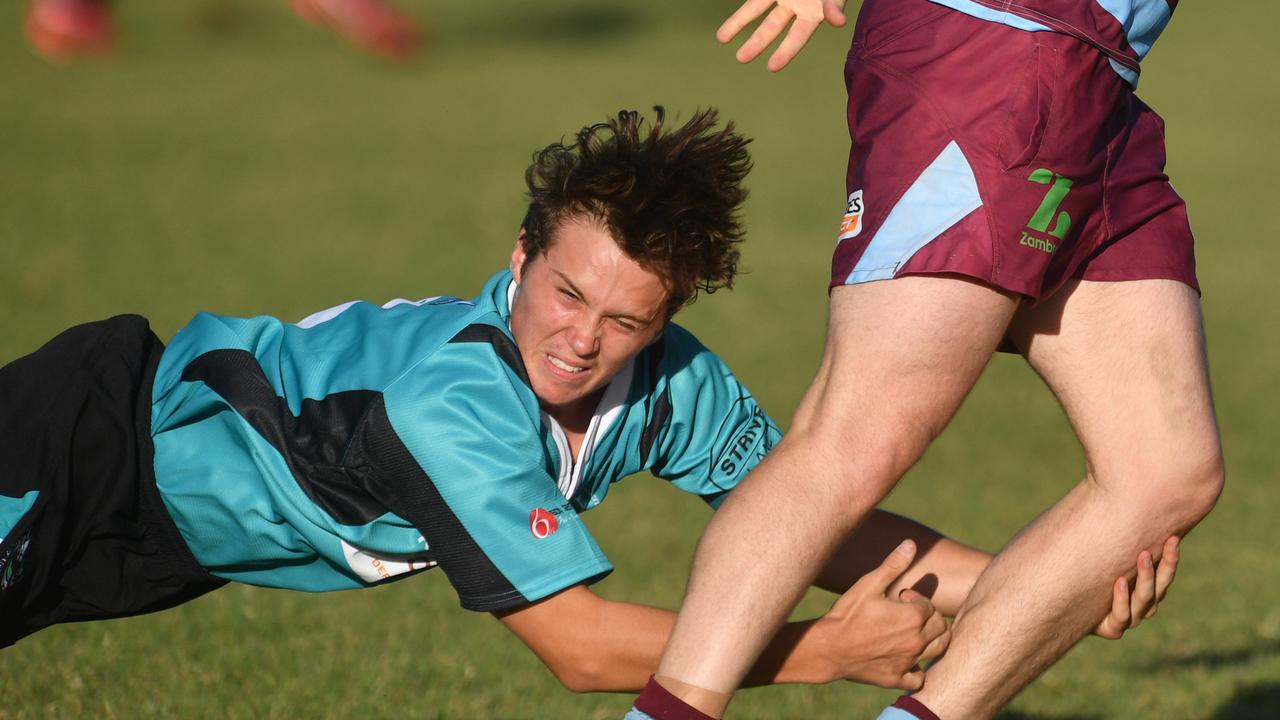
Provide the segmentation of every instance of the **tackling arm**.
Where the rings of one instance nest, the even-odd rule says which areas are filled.
[[[942,614],[953,614],[992,556],[950,539],[913,520],[876,509],[836,553],[831,564],[819,575],[817,586],[843,594],[822,618],[784,624],[744,679],[744,686],[786,683],[818,684],[843,679],[905,690],[919,689],[925,676],[918,666],[945,651],[950,635]],[[581,584],[539,601],[496,616],[541,659],[565,687],[576,692],[638,692],[656,669],[677,615],[671,611],[639,604],[603,599]],[[1165,543],[1162,562],[1155,569],[1148,552],[1138,557],[1134,590],[1120,577],[1114,587],[1112,611],[1094,633],[1113,640],[1154,613],[1172,581],[1178,561],[1177,537]]]
[[[905,538],[914,541],[920,549],[915,560],[888,588],[889,598],[908,588],[929,597],[936,609],[946,616],[954,616],[993,556],[947,537],[916,521],[877,508],[838,549],[814,583],[819,587],[837,593],[843,592],[869,571]],[[1093,631],[1096,636],[1117,640],[1128,630],[1154,615],[1174,579],[1179,559],[1179,537],[1170,537],[1165,541],[1159,563],[1153,563],[1151,552],[1142,551],[1136,559],[1132,582],[1126,577],[1120,577],[1113,583],[1111,611]]]
[[[822,683],[843,679],[903,689],[918,689],[924,679],[918,663],[941,654],[950,638],[944,619],[923,596],[910,593],[901,598],[885,594],[915,557],[915,544],[905,543],[851,586],[822,618],[785,624],[744,680],[746,686],[781,683]],[[532,650],[568,689],[578,692],[607,691],[638,691],[655,671],[675,621],[675,612],[632,603],[605,600],[580,584],[523,608],[499,614],[498,618]]]
[[[839,547],[815,582],[818,587],[841,594],[874,567],[904,539],[912,539],[919,549],[915,562],[890,587],[891,597],[904,588],[911,588],[927,596],[944,615],[954,616],[977,579],[991,560],[992,555],[951,539],[916,521],[881,510],[875,510]]]

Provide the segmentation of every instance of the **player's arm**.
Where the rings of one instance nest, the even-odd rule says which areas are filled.
[[[787,35],[766,64],[770,71],[777,72],[786,66],[800,51],[813,33],[824,21],[836,27],[844,26],[846,19],[843,10],[846,0],[748,0],[717,29],[716,37],[722,43],[728,43],[753,21],[764,16],[754,32],[735,54],[738,62],[747,63],[755,59],[786,29]]]
[[[842,592],[875,566],[884,555],[905,539],[912,539],[919,549],[915,562],[888,588],[891,595],[909,587],[929,597],[943,615],[954,616],[979,576],[990,562],[992,555],[949,538],[916,521],[877,509],[863,523],[839,548],[817,579],[815,585],[833,592]],[[1101,637],[1115,640],[1156,612],[1175,576],[1179,558],[1178,537],[1170,537],[1165,542],[1159,563],[1153,563],[1151,554],[1144,550],[1138,555],[1132,589],[1126,577],[1117,578],[1112,587],[1112,609],[1093,632]]]
[[[824,617],[784,625],[743,682],[748,686],[778,683],[821,683],[844,679],[903,689],[917,689],[924,678],[917,665],[943,652],[950,638],[945,621],[925,598],[914,594],[886,596],[888,589],[913,560],[915,547],[907,542],[843,594]],[[579,692],[640,690],[656,668],[676,618],[675,612],[638,604],[606,600],[580,584],[525,607],[498,614],[499,619],[533,651],[567,688]]]
[[[914,562],[895,582],[891,589],[894,593],[906,588],[912,588],[927,596],[944,615],[954,617],[978,577],[990,562],[992,555],[949,538],[918,522],[877,508],[838,549],[814,584],[831,592],[841,593],[874,567],[905,538],[913,540],[919,550]]]

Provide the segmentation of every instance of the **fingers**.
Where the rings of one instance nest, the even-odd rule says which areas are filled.
[[[879,566],[865,575],[863,579],[870,583],[878,593],[884,594],[893,583],[908,569],[915,558],[917,549],[914,541],[907,539],[901,543],[891,552]],[[905,601],[903,593],[911,593],[922,600],[932,608],[927,599],[913,591],[905,590],[898,597]]]
[[[741,64],[750,62],[760,55],[779,35],[791,21],[795,14],[780,5],[775,7],[764,19],[744,44],[738,50],[735,57]]]
[[[917,606],[920,616],[923,620],[920,631],[921,636],[925,642],[924,648],[917,658],[917,662],[925,662],[942,654],[950,643],[950,627],[945,618],[933,605],[928,598],[911,589],[903,589],[898,596],[901,602]]]
[[[885,597],[888,589],[911,564],[915,557],[916,547],[913,541],[906,540],[887,556],[878,567],[865,574],[838,599],[833,606],[833,611],[840,612],[857,605],[869,596]],[[928,607],[928,612],[932,612],[932,606],[927,599],[911,590],[902,590],[903,593],[915,593]],[[907,602],[900,593],[899,600]],[[927,617],[927,611],[921,617]]]
[[[847,20],[842,10],[846,0],[747,0],[717,30],[716,37],[722,43],[727,43],[739,34],[750,23],[764,15],[764,19],[736,53],[736,59],[742,63],[750,62],[759,56],[791,25],[782,43],[769,59],[768,70],[776,72],[784,68],[804,47],[816,29],[824,20],[836,26],[843,26]]]
[[[923,663],[941,656],[948,648],[952,635],[950,627],[942,616],[938,613],[939,624],[934,630],[938,630],[937,634],[933,636],[919,656],[918,660]],[[932,630],[927,625],[926,632],[926,638]]]
[[[1162,549],[1162,553],[1155,580],[1155,601],[1144,616],[1148,618],[1155,614],[1159,604],[1165,597],[1170,586],[1175,578],[1178,562],[1180,558],[1180,538],[1172,536],[1166,540]]]
[[[1164,598],[1175,577],[1180,554],[1179,546],[1180,538],[1172,536],[1164,542],[1161,553],[1161,561],[1156,566],[1150,552],[1145,550],[1139,553],[1137,560],[1137,575],[1131,592],[1124,577],[1118,578],[1113,584],[1112,610],[1095,630],[1095,634],[1108,639],[1117,639],[1130,629],[1135,628],[1145,619],[1153,617]]]
[[[1139,553],[1137,564],[1138,572],[1130,602],[1131,609],[1128,628],[1134,628],[1138,626],[1143,618],[1156,607],[1155,592],[1155,571],[1151,553],[1145,550]]]
[[[823,15],[827,23],[835,27],[843,27],[847,21],[843,8],[845,4],[845,0],[824,0],[823,5]]]
[[[722,43],[727,43],[739,33],[747,25],[761,15],[769,8],[774,5],[774,0],[748,0],[723,23],[716,32],[717,40]]]
[[[924,681],[924,672],[920,666],[942,655],[949,645],[951,637],[950,628],[946,620],[926,597],[911,589],[904,589],[899,594],[899,600],[905,604],[916,605],[924,619],[919,631],[924,644],[923,648],[915,658],[916,664],[900,678],[898,685],[900,689],[913,691],[922,688]]]
[[[1111,610],[1096,627],[1093,632],[1100,637],[1113,640],[1121,638],[1128,627],[1131,615],[1130,597],[1127,579],[1123,576],[1118,578],[1113,582],[1112,591],[1113,596]]]
[[[767,67],[772,72],[777,72],[784,68],[801,50],[821,23],[821,20],[813,21],[796,18],[784,40],[770,58]]]
[[[896,687],[899,689],[909,691],[915,691],[919,690],[923,687],[925,674],[922,668],[917,665],[901,677]]]

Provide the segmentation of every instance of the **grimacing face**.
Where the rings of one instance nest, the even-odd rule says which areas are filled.
[[[654,339],[664,328],[669,291],[661,278],[626,255],[608,232],[588,217],[563,220],[554,230],[546,251],[536,257],[528,256],[523,247],[524,230],[519,235],[510,262],[518,287],[512,302],[510,325],[535,394],[546,412],[571,430],[590,421],[602,390],[624,365]]]

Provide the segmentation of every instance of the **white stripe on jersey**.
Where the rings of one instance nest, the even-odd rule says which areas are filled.
[[[335,318],[360,301],[351,301],[314,313],[294,324],[302,329],[310,328]],[[418,306],[438,300],[443,296],[433,296],[424,299],[413,301],[401,298],[392,299],[380,306],[384,309],[388,309],[405,304]]]
[[[580,483],[588,460],[598,441],[607,431],[623,410],[634,373],[634,358],[631,358],[610,381],[596,408],[575,459],[571,453],[566,434],[560,424],[545,411],[541,413],[543,423],[551,432],[561,459],[557,485],[566,499],[571,499]]]
[[[571,499],[581,481],[585,466],[600,437],[602,437],[623,410],[634,373],[634,356],[624,366],[610,381],[595,410],[576,457],[572,453],[566,434],[558,421],[545,412],[541,412],[542,422],[550,431],[561,460],[557,485],[565,499]],[[513,279],[506,290],[508,313],[515,299],[518,283]]]

